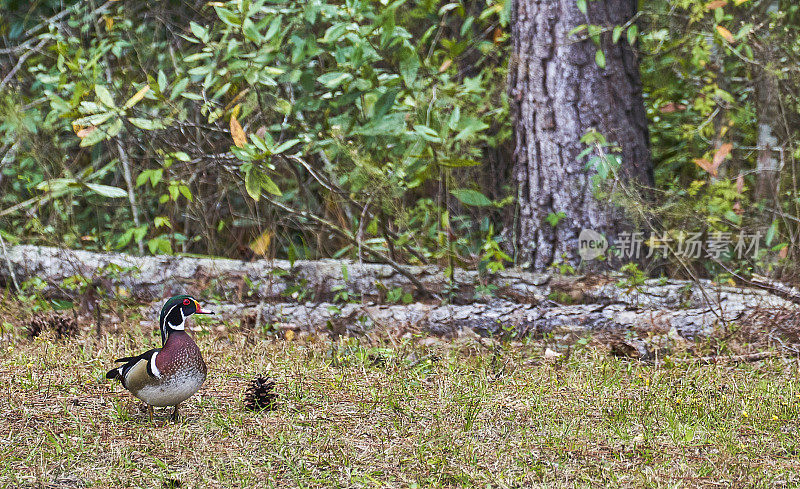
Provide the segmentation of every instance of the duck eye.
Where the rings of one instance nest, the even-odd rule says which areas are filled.
[[[183,300],[183,305],[189,306],[188,305],[190,304],[190,300],[188,298]]]

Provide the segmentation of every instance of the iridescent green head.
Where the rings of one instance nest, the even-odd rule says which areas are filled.
[[[162,344],[165,343],[170,332],[177,331],[181,331],[185,329],[185,319],[193,314],[213,314],[213,312],[203,310],[195,298],[188,295],[180,295],[169,298],[162,308],[160,315],[159,322],[162,339]]]

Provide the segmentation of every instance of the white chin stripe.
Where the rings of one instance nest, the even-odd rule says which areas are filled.
[[[154,352],[152,356],[151,355],[150,364],[151,370],[154,375],[157,379],[161,377],[160,372],[157,367],[156,364],[156,358],[158,354],[158,352]]]
[[[183,314],[182,309],[179,309],[179,313],[181,314],[181,321],[178,325],[174,325],[167,319],[174,309],[176,307],[180,307],[177,305],[171,307],[165,316],[165,325],[166,327],[164,333],[165,337],[168,333],[166,330],[170,329],[180,331],[186,330],[184,325],[186,316]]]

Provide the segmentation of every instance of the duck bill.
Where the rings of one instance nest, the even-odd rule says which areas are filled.
[[[196,306],[196,314],[215,314],[213,311],[203,310],[199,303],[195,302]]]

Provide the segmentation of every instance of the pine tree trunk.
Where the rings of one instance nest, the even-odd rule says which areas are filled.
[[[515,128],[515,178],[518,186],[519,214],[517,234],[520,263],[541,271],[566,256],[569,263],[578,263],[578,236],[584,227],[603,233],[611,242],[620,231],[628,227],[622,214],[606,202],[599,202],[593,193],[590,172],[585,169],[588,157],[577,158],[586,147],[579,141],[592,127],[621,147],[621,176],[628,181],[653,186],[653,174],[637,56],[623,34],[617,44],[612,44],[609,31],[601,35],[606,67],[602,70],[595,62],[597,47],[591,40],[578,40],[568,33],[580,24],[593,24],[608,27],[625,24],[636,14],[635,0],[612,0],[588,2],[588,15],[581,14],[575,0],[515,0],[512,25],[513,55],[510,73],[510,95]],[[547,215],[565,213],[555,228],[546,220]]]
[[[775,58],[774,48],[770,40],[770,33],[766,32],[764,42],[755,48],[761,65],[757,67],[758,81],[755,87],[756,95],[756,110],[758,122],[758,153],[756,163],[756,177],[755,200],[767,199],[770,204],[775,204],[778,191],[781,163],[777,149],[781,144],[780,139],[784,139],[780,118],[780,90],[775,69],[771,66]],[[777,0],[762,3],[764,10],[759,17],[764,18],[775,13],[780,8]]]

